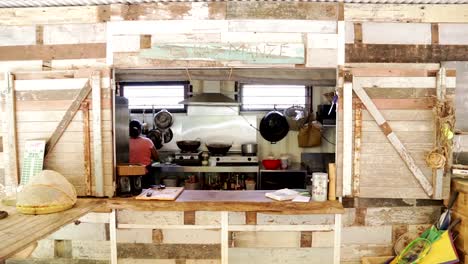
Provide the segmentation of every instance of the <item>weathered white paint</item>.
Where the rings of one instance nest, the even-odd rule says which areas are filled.
[[[342,151],[343,155],[343,177],[342,181],[343,187],[343,196],[351,195],[352,191],[352,164],[353,136],[352,111],[352,97],[353,83],[349,82],[345,82],[343,88],[343,147]]]
[[[307,67],[320,68],[336,68],[338,59],[338,50],[336,49],[325,49],[319,48],[321,49],[310,48],[312,49],[307,49],[307,56],[306,65]]]
[[[216,33],[228,31],[228,21],[224,20],[199,20],[195,22],[190,20],[157,20],[153,21],[118,21],[108,22],[108,31],[112,35],[136,35],[170,33],[172,34],[177,33]]]
[[[363,43],[368,44],[431,44],[431,24],[413,23],[386,23],[364,22],[362,25],[362,31]]]
[[[112,43],[113,43],[112,47],[112,51],[115,52],[136,52],[140,50],[140,36],[138,35],[115,35],[117,36],[112,36]]]
[[[269,43],[285,43],[283,42],[292,43],[303,43],[304,41],[302,33],[268,33],[246,32],[221,32],[220,37],[221,35],[221,42],[228,43],[233,42],[237,42],[241,41],[247,43],[258,43],[262,42]],[[323,33],[319,35],[324,35]],[[178,41],[181,42],[181,40]]]
[[[8,46],[29,45],[36,45],[36,26],[0,26],[0,46]]]
[[[232,237],[234,247],[241,248],[247,248],[266,247],[271,248],[278,247],[287,248],[289,247],[296,248],[300,247],[301,236],[301,232],[273,232],[233,232]]]
[[[337,32],[337,24],[335,21],[303,20],[230,20],[229,22],[228,31],[237,32],[275,32],[290,33],[299,32],[322,33],[326,33],[333,34]]]
[[[392,244],[392,225],[384,225],[382,226],[374,226],[370,227],[366,226],[362,226],[342,227],[342,233],[341,239],[342,244],[376,244],[385,245]]]
[[[352,22],[347,21],[346,23],[345,21],[345,43],[348,44],[353,44],[354,42],[354,37],[355,39],[354,32],[354,23]]]
[[[442,45],[467,45],[468,43],[468,24],[450,24],[440,23],[439,25],[438,23],[439,31],[439,43]]]
[[[161,226],[172,225],[183,225],[184,221],[184,216],[183,212],[175,211],[168,211],[170,212],[162,211],[160,212],[142,211],[119,210],[117,213],[119,228],[128,228],[120,225],[124,224],[132,224]]]
[[[261,263],[278,264],[290,263],[299,264],[329,264],[333,263],[333,248],[297,248],[299,249],[287,248],[283,249],[277,248],[232,248],[228,250],[230,253],[229,264]]]
[[[308,33],[307,36],[307,48],[322,49],[336,49],[338,46],[338,34],[326,34],[312,33]]]
[[[273,214],[257,213],[257,224],[260,225],[327,225],[332,224],[334,220],[333,215],[318,214],[312,215],[283,215]]]
[[[220,230],[205,230],[197,229],[193,230],[187,229],[162,229],[163,237],[163,244],[182,244],[186,243],[195,244],[221,244],[221,235]]]
[[[88,82],[88,78],[72,78],[68,79],[51,79],[29,80],[19,80],[15,81],[16,91],[26,91],[49,90],[71,90],[82,89],[87,82]]]
[[[328,231],[333,230],[333,225],[315,225],[309,224],[311,225],[231,225],[228,227],[229,231],[247,231],[251,232],[266,231]]]
[[[87,240],[91,241],[98,240],[106,240],[106,231],[105,224],[101,223],[100,224],[92,223],[82,223],[78,225],[72,223],[63,227],[48,237],[48,239],[61,240]]]
[[[120,228],[116,229],[116,239],[117,243],[153,243],[152,230],[153,229],[129,229]]]
[[[116,209],[112,209],[112,211],[109,215],[109,223],[110,251],[110,263],[113,264],[117,264],[117,241],[116,236],[117,224]]]
[[[96,43],[106,43],[106,23],[96,23],[94,24],[73,24],[51,25],[44,25],[43,38],[45,45],[66,44]]]

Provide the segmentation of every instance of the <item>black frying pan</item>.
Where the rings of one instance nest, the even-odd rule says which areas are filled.
[[[260,123],[260,133],[263,138],[273,144],[281,140],[288,134],[289,130],[289,126],[287,120],[281,112],[275,111],[271,111],[265,115],[262,119]]]

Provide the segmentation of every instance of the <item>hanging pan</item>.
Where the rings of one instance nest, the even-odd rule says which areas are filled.
[[[273,144],[283,139],[288,134],[289,130],[289,126],[287,121],[283,114],[275,110],[268,113],[263,117],[260,123],[260,133],[263,138]]]
[[[167,129],[172,126],[173,122],[173,117],[171,113],[165,109],[161,109],[154,117],[154,124],[156,124],[157,128],[164,130]]]

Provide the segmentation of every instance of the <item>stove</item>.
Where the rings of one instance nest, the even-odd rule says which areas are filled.
[[[240,154],[234,153],[227,153],[226,155],[220,156],[212,156],[209,158],[210,164],[215,163],[217,167],[218,166],[258,166],[258,157],[256,156],[244,156]]]
[[[179,165],[194,166],[200,166],[201,164],[201,151],[197,151],[199,152],[181,152],[175,153],[174,162],[174,163]]]

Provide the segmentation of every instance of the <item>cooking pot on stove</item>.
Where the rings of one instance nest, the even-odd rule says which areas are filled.
[[[232,144],[220,143],[207,143],[206,146],[209,152],[213,155],[226,155],[226,154],[232,146]]]
[[[177,141],[176,143],[180,150],[184,152],[196,152],[199,148],[201,144],[201,141],[199,140],[179,140],[181,141]]]
[[[288,134],[289,130],[289,126],[287,120],[283,114],[275,110],[268,113],[263,117],[260,123],[260,133],[263,138],[273,144],[281,140]]]

